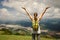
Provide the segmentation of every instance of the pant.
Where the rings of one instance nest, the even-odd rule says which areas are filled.
[[[32,40],[36,40],[37,37],[37,40],[40,40],[40,34],[32,34]]]

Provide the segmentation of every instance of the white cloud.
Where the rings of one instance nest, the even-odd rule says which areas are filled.
[[[9,10],[5,8],[1,8],[3,9],[0,9],[0,20],[7,21],[8,20],[9,21],[13,21],[26,19],[26,18],[25,14],[19,13],[12,10],[14,12],[8,11]]]
[[[0,9],[0,15],[1,13],[0,18],[2,20],[9,20],[13,18],[13,15],[10,13],[9,12],[7,9],[3,8],[4,9]]]
[[[49,4],[50,6],[59,7],[60,9],[60,0],[46,0],[45,4]]]
[[[53,11],[56,13],[58,13],[60,10],[59,8],[57,8]]]
[[[11,20],[20,20],[27,19],[28,18],[25,13],[27,13],[20,7],[24,7],[27,8],[27,12],[28,10],[30,14],[31,13],[32,16],[32,13],[37,12],[39,14],[42,12],[47,5],[46,6],[43,2],[39,3],[40,1],[39,2],[35,0],[36,1],[30,0],[10,0],[8,1],[6,0],[2,2],[2,5],[5,6],[12,8],[13,8],[17,11],[11,10],[14,12],[12,12],[5,8],[1,9],[0,10],[1,15],[0,18],[1,19],[3,19],[8,20],[6,19]],[[59,16],[60,12],[59,14],[60,9],[55,7],[50,6],[53,8],[48,9],[46,13],[43,18],[60,18],[60,14]],[[50,1],[50,2],[47,0],[46,2],[48,3],[49,2],[49,4],[53,1]],[[55,1],[54,0],[54,2],[55,2]],[[52,2],[52,4],[53,4],[53,3]],[[57,6],[57,3],[56,4]],[[2,17],[3,17],[4,18],[2,18]]]

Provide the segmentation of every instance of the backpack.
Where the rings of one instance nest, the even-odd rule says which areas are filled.
[[[33,30],[37,31],[38,29],[38,21],[33,20],[32,23]]]

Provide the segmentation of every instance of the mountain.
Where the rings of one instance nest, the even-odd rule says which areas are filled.
[[[60,19],[43,19],[45,20],[41,20],[39,24],[40,24],[42,30],[43,29],[47,29],[56,31],[60,31]],[[32,27],[32,24],[30,20],[21,20],[19,21],[13,21],[15,22],[11,21],[7,21],[3,22],[5,21],[0,21],[0,24],[15,24],[20,25],[24,27]]]
[[[46,28],[51,29],[49,30],[59,31],[60,33],[60,19],[50,19],[43,21],[42,19],[41,24],[44,24]]]

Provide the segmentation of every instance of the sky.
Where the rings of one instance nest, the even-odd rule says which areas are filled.
[[[0,20],[5,21],[15,21],[24,20],[28,20],[29,18],[26,13],[22,8],[23,7],[25,7],[29,13],[33,16],[33,13],[36,12],[40,15],[48,5],[50,7],[46,12],[43,17],[43,19],[60,19],[60,0],[0,0]]]

